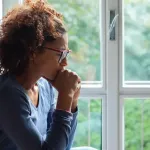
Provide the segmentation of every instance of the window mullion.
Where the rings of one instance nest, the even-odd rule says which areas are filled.
[[[116,23],[116,31],[115,29],[116,35],[116,40],[112,41],[109,40],[109,34],[107,34],[107,45],[106,53],[107,75],[107,150],[119,150],[119,97],[118,99],[119,93],[119,70],[118,66],[119,62],[118,41],[118,26]],[[108,33],[109,29],[110,17],[110,10],[115,10],[116,16],[118,13],[118,0],[107,0],[106,7],[107,16],[106,14],[107,21],[106,26],[107,24],[107,32],[105,33]]]

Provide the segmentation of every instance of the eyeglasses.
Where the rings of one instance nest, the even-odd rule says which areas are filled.
[[[70,50],[63,50],[51,48],[45,47],[42,48],[48,49],[53,51],[60,52],[61,53],[60,57],[58,61],[59,63],[63,62],[61,61],[66,58],[70,52],[73,52]]]

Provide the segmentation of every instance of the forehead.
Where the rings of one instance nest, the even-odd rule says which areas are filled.
[[[61,49],[65,49],[68,48],[68,36],[69,35],[65,34],[61,37],[56,39],[55,41],[51,42],[47,42],[45,45],[45,46],[53,48]]]

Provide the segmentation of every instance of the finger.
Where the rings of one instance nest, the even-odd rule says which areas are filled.
[[[78,81],[78,83],[81,83],[81,78],[79,76]]]
[[[69,69],[67,69],[68,72],[73,72]]]
[[[81,84],[79,83],[78,82],[77,89],[80,89],[81,88]]]
[[[82,82],[81,81],[81,77],[80,79],[79,75],[75,72],[72,73],[78,77],[78,83]]]

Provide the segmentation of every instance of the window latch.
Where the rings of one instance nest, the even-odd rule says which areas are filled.
[[[119,15],[117,15],[119,14],[115,15],[115,10],[110,10],[110,18],[109,31],[109,39],[112,41],[116,40],[116,35],[115,28],[117,20]]]

